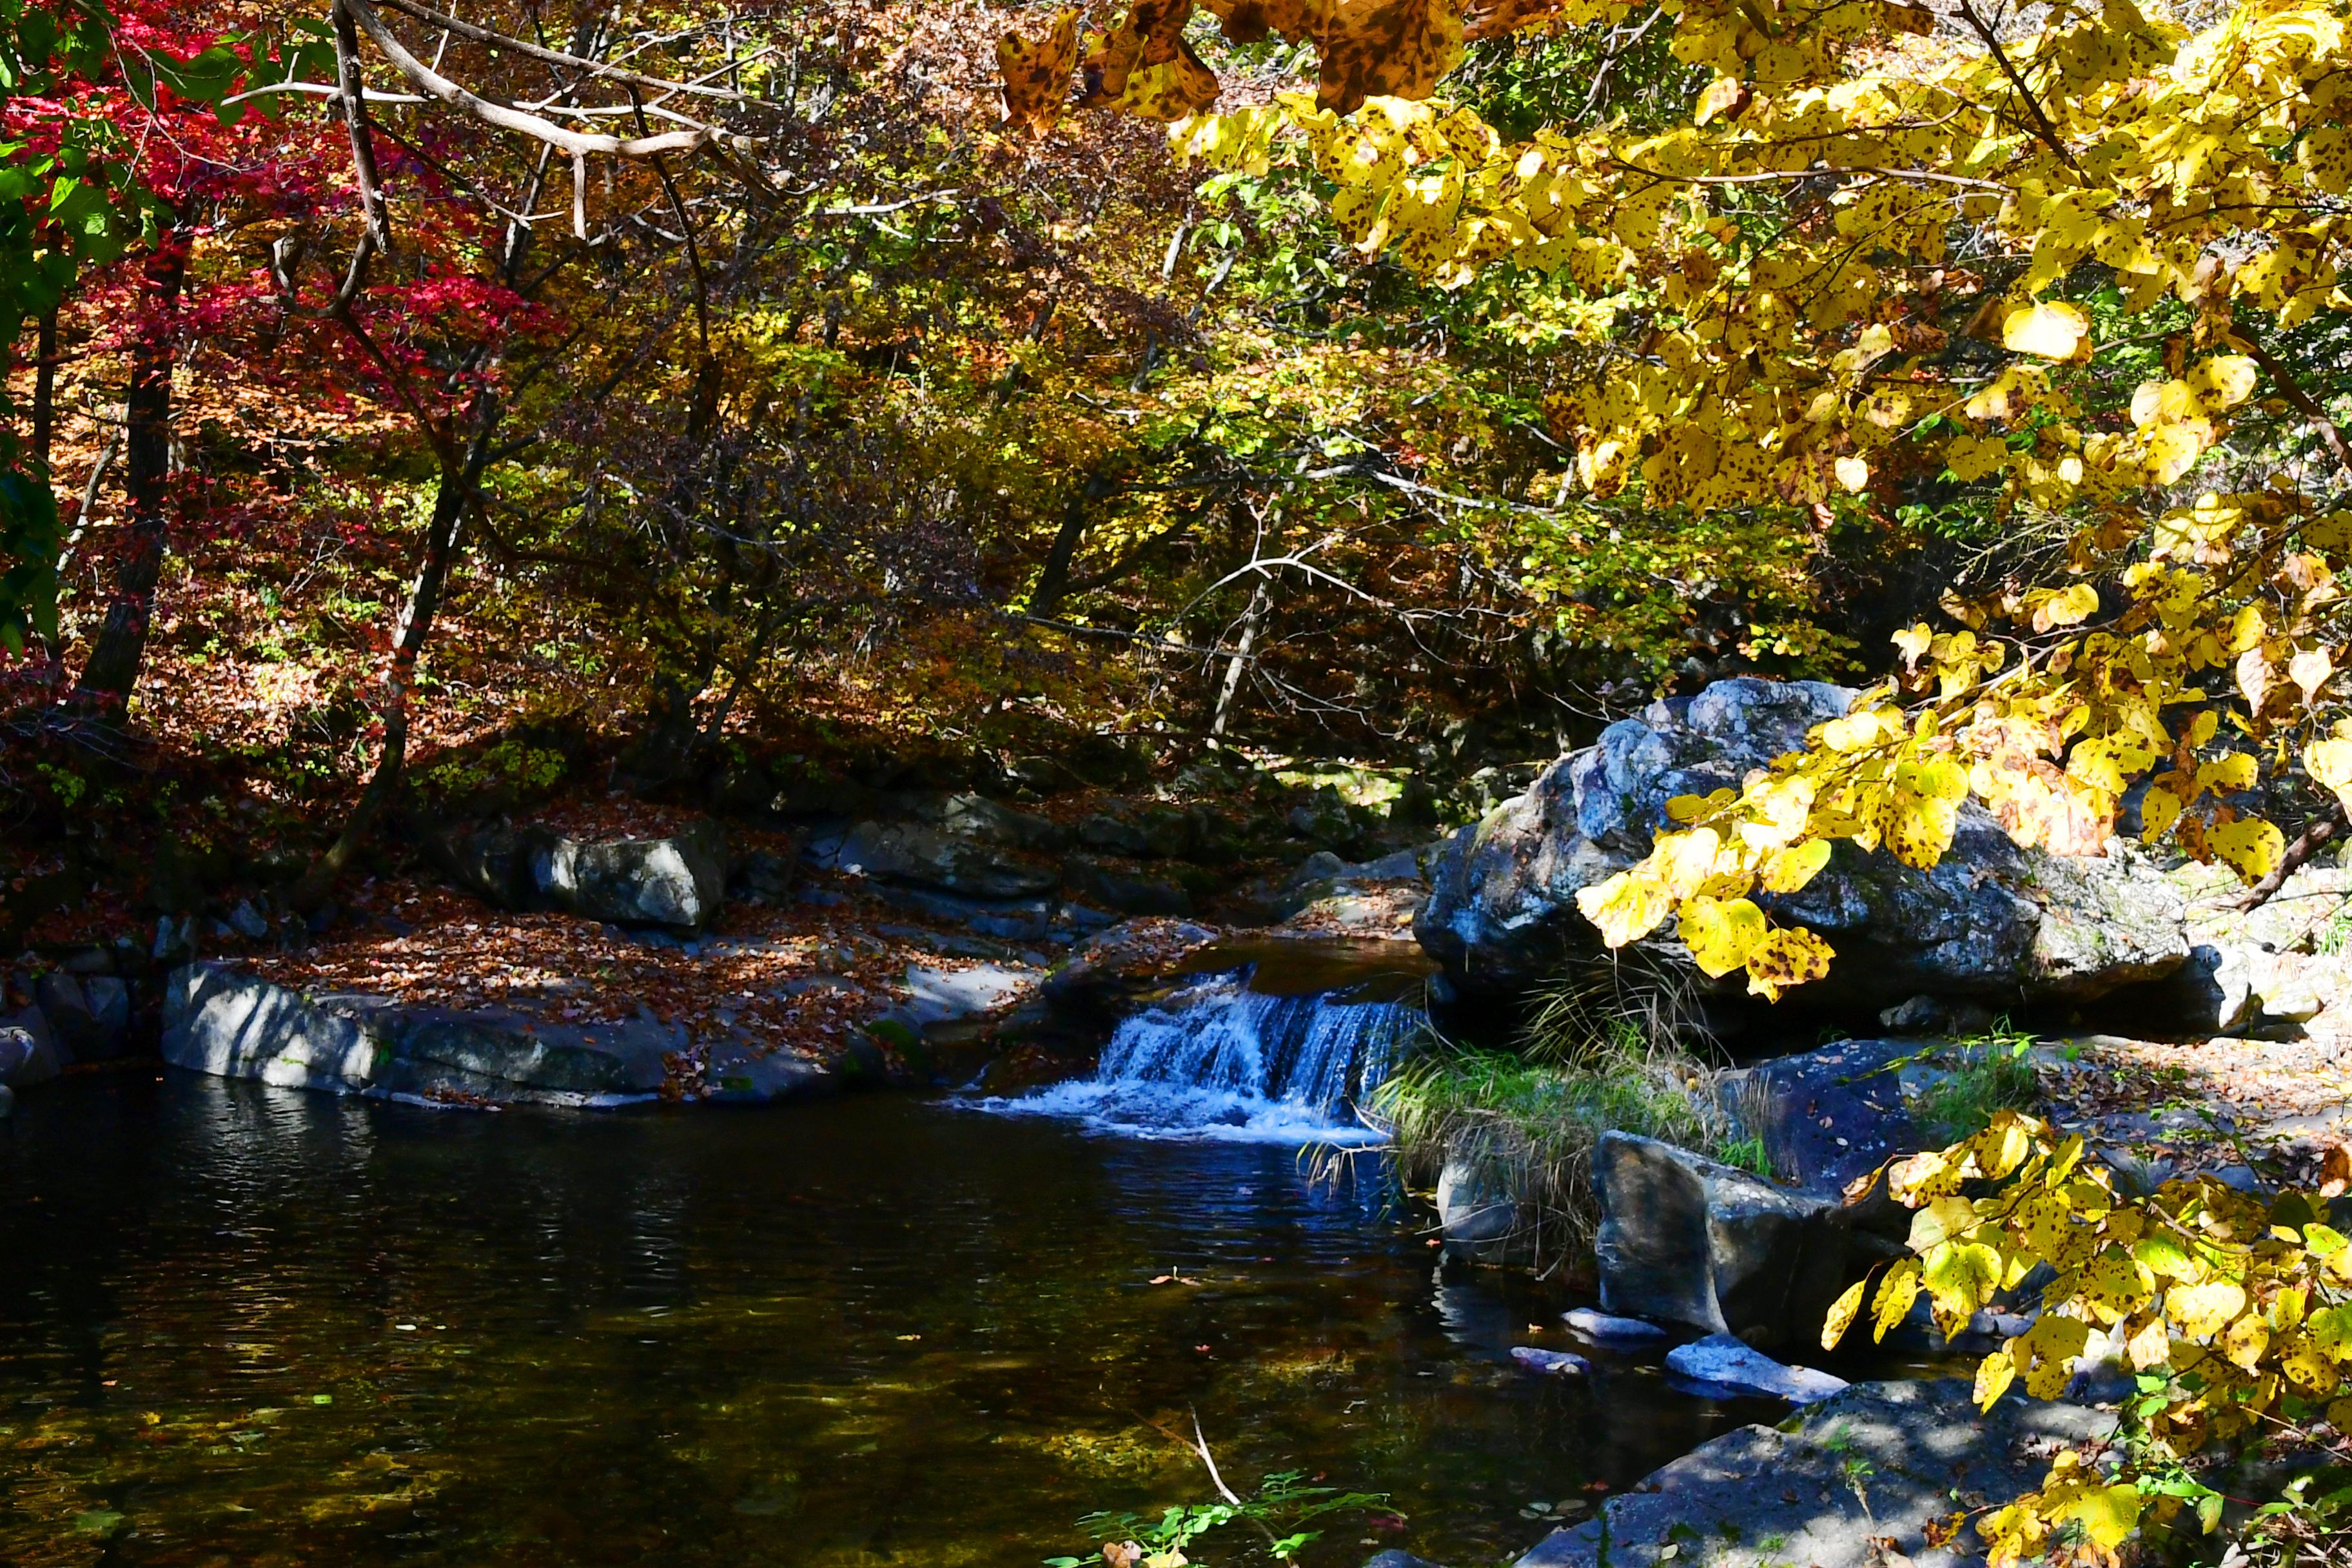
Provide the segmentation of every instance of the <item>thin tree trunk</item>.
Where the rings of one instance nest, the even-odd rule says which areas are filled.
[[[79,706],[103,715],[121,718],[138,680],[152,616],[153,600],[168,543],[167,492],[172,416],[172,374],[176,355],[177,321],[191,237],[189,228],[174,223],[143,267],[136,345],[126,404],[126,487],[131,531],[116,564],[115,591],[92,652],[83,668],[76,697]]]
[[[475,503],[502,408],[488,387],[477,392],[468,412],[471,429],[462,449],[446,454],[418,566],[396,626],[393,650],[383,681],[381,713],[384,734],[377,766],[334,843],[311,864],[291,899],[297,910],[315,910],[358,853],[398,793],[404,773],[410,726],[410,700],[418,662],[431,635],[465,515]]]
[[[1267,584],[1261,579],[1245,613],[1234,652],[1230,656],[1215,707],[1210,731],[1209,750],[1219,750],[1269,602]]]

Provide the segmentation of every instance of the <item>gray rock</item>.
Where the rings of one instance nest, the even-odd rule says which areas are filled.
[[[928,888],[880,885],[870,889],[878,900],[892,907],[931,919],[962,925],[975,933],[1007,942],[1028,942],[1042,939],[1055,927],[1058,910],[1048,898],[1004,899],[974,899]]]
[[[12,1016],[0,1019],[0,1084],[25,1089],[52,1080],[60,1075],[64,1064],[44,1015],[37,1006],[26,1008]]]
[[[1556,1352],[1535,1347],[1515,1346],[1510,1351],[1512,1359],[1529,1371],[1550,1375],[1580,1375],[1590,1372],[1590,1363],[1583,1358],[1570,1352]]]
[[[974,842],[1042,854],[1056,853],[1068,846],[1070,833],[1061,825],[1037,814],[1023,812],[974,794],[915,793],[887,795],[880,803],[888,814],[935,828],[944,834]]]
[[[1630,1348],[1656,1345],[1670,1337],[1667,1331],[1654,1324],[1633,1318],[1613,1315],[1587,1308],[1576,1308],[1563,1314],[1563,1321],[1572,1329],[1594,1343],[1619,1348]]]
[[[1434,1194],[1443,1237],[1448,1253],[1479,1262],[1504,1263],[1526,1255],[1533,1245],[1532,1230],[1523,1232],[1514,1196],[1494,1171],[1472,1152],[1451,1152],[1442,1166]]]
[[[1034,971],[985,963],[959,971],[909,964],[904,976],[912,998],[908,1007],[917,1027],[985,1015],[1015,1003],[1035,988],[1041,976]]]
[[[250,900],[241,900],[226,918],[226,924],[236,933],[252,941],[263,941],[268,936],[270,929],[268,922]]]
[[[728,853],[723,828],[708,819],[668,837],[579,841],[540,825],[520,829],[502,824],[438,836],[427,842],[435,857],[457,883],[494,905],[508,909],[554,910],[623,926],[659,926],[688,932],[698,931],[716,917],[725,897]]]
[[[706,1057],[704,1079],[707,1098],[725,1103],[768,1103],[815,1098],[833,1092],[836,1087],[833,1076],[817,1064],[785,1049],[764,1051],[745,1041],[726,1041],[711,1047]]]
[[[1400,1549],[1391,1549],[1380,1552],[1366,1561],[1361,1568],[1438,1568],[1436,1565]]]
[[[1843,1286],[1850,1239],[1837,1205],[1821,1198],[1787,1191],[1743,1172],[1654,1140],[1613,1131],[1603,1135],[1593,1153],[1593,1179],[1602,1215],[1595,1247],[1602,1310],[1732,1335],[1763,1345],[1809,1342],[1816,1338],[1827,1310]]]
[[[1518,1561],[1519,1568],[1654,1568],[1671,1543],[1676,1568],[1759,1568],[1773,1563],[1826,1568],[1882,1568],[1900,1552],[1917,1568],[1956,1568],[1982,1560],[1983,1549],[1965,1531],[1944,1545],[1928,1545],[1927,1529],[1955,1512],[1954,1493],[1989,1510],[2040,1486],[2053,1447],[2102,1439],[2116,1425],[2112,1414],[2010,1396],[1979,1416],[1965,1381],[1861,1384],[1811,1406],[1781,1428],[1749,1426],[1713,1440],[1605,1502],[1599,1518],[1555,1531]]]
[[[1064,864],[1064,879],[1070,892],[1076,897],[1129,915],[1185,916],[1192,913],[1192,901],[1187,890],[1168,879],[1124,873],[1085,856],[1071,856]]]
[[[1059,869],[1049,862],[987,839],[920,824],[865,822],[853,826],[837,850],[835,868],[884,881],[984,899],[1012,899],[1045,893],[1060,880]]]
[[[6,1120],[14,1111],[16,1101],[16,1096],[14,1089],[5,1083],[0,1083],[0,1120]]]
[[[1972,998],[1999,1007],[2042,1000],[2085,1000],[2170,973],[2188,955],[2180,892],[2119,844],[2105,856],[2070,859],[2017,847],[1985,811],[1964,805],[1952,848],[1935,871],[1916,872],[1880,852],[1839,844],[1828,867],[1801,892],[1767,900],[1779,918],[1822,932],[1840,952],[1829,977],[1796,994],[1811,1005],[1874,1011],[1918,994]],[[1672,796],[1738,786],[1744,773],[1801,744],[1810,728],[1843,713],[1853,694],[1826,684],[1739,679],[1717,681],[1695,697],[1654,704],[1641,718],[1612,725],[1594,746],[1555,762],[1529,788],[1457,836],[1439,867],[1415,932],[1463,991],[1514,994],[1555,974],[1563,962],[1599,955],[1598,937],[1575,906],[1574,895],[1645,855]]]
[[[730,872],[728,886],[731,894],[773,902],[788,898],[798,881],[798,861],[766,850],[753,850],[738,858]]]
[[[166,988],[163,1045],[165,1060],[183,1068],[287,1087],[446,1103],[604,1104],[646,1098],[662,1089],[667,1073],[667,1055],[685,1046],[684,1035],[644,1021],[573,1026],[544,1025],[517,1013],[404,1007],[378,997],[339,995],[310,997],[221,965],[196,963],[173,971]]]
[[[1140,826],[1105,812],[1087,818],[1076,826],[1077,840],[1088,848],[1120,857],[1141,858],[1150,852],[1149,840]]]
[[[125,982],[110,974],[81,978],[58,970],[43,975],[36,984],[37,1004],[47,1018],[59,1044],[79,1062],[110,1059],[121,1056],[127,1049],[131,998]]]
[[[173,971],[166,985],[162,1047],[165,1060],[174,1066],[226,1078],[251,1079],[277,1086],[361,1094],[373,1086],[379,1064],[379,1043],[356,1017],[241,972],[213,964],[194,963]]]
[[[1813,1369],[1790,1366],[1765,1355],[1728,1334],[1713,1334],[1668,1352],[1666,1369],[1685,1385],[1712,1396],[1782,1398],[1800,1405],[1814,1403],[1847,1388],[1845,1381]]]
[[[1762,1139],[1775,1173],[1812,1195],[1834,1199],[1849,1183],[1896,1155],[1912,1153],[1926,1146],[1907,1110],[1900,1064],[1937,1046],[1935,1040],[1898,1039],[1844,1039],[1806,1053],[1776,1058],[1725,1074],[1719,1084],[1723,1101],[1748,1134]]]

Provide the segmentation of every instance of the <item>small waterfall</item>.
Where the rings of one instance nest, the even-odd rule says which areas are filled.
[[[991,1110],[1076,1117],[1099,1129],[1148,1137],[1199,1137],[1275,1142],[1368,1142],[1377,1136],[1355,1114],[1425,1017],[1420,1007],[1400,1001],[1351,1000],[1347,992],[1272,995],[1251,989],[1249,969],[1202,976],[1161,1002],[1123,1019],[1106,1046],[1095,1078],[1061,1084],[1027,1097],[987,1102]]]

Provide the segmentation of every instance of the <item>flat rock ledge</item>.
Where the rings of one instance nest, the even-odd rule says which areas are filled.
[[[1953,1568],[1982,1559],[1971,1527],[1942,1545],[1929,1545],[1927,1528],[1959,1511],[2003,1504],[2040,1484],[2055,1448],[2104,1438],[2115,1426],[2112,1412],[2011,1397],[1980,1415],[1964,1381],[1860,1384],[1809,1407],[1780,1427],[1748,1426],[1716,1438],[1609,1500],[1594,1519],[1554,1531],[1517,1561],[1517,1568],[1644,1568],[1671,1560],[1677,1568],[1762,1568],[1770,1563],[1820,1568],[1873,1568],[1902,1552],[1917,1568]]]
[[[762,1101],[811,1097],[834,1089],[837,1075],[787,1051],[761,1055],[739,1043],[722,1042],[695,1053],[682,1032],[646,1019],[577,1026],[553,1024],[506,1010],[467,1012],[401,1005],[385,998],[354,994],[307,995],[224,965],[199,963],[182,966],[170,976],[163,1006],[163,1056],[173,1066],[215,1076],[328,1092],[452,1106],[521,1103],[569,1107],[614,1106],[653,1099],[677,1081],[682,1069],[699,1068],[709,1079],[706,1098]]]

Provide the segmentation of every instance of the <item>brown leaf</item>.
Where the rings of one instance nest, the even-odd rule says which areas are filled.
[[[2352,1184],[2352,1151],[2340,1142],[2327,1146],[2323,1156],[2321,1170],[2322,1180],[2318,1190],[2321,1197],[2333,1198],[2342,1194]]]
[[[1338,0],[1318,47],[1322,58],[1318,103],[1340,114],[1353,113],[1370,95],[1421,100],[1432,96],[1439,80],[1461,61],[1464,44],[1463,0]]]
[[[1051,33],[1044,40],[1032,40],[1017,33],[1007,33],[998,40],[997,54],[1003,78],[1007,123],[1035,135],[1050,129],[1059,116],[1078,58],[1078,12],[1066,9],[1060,13]]]

